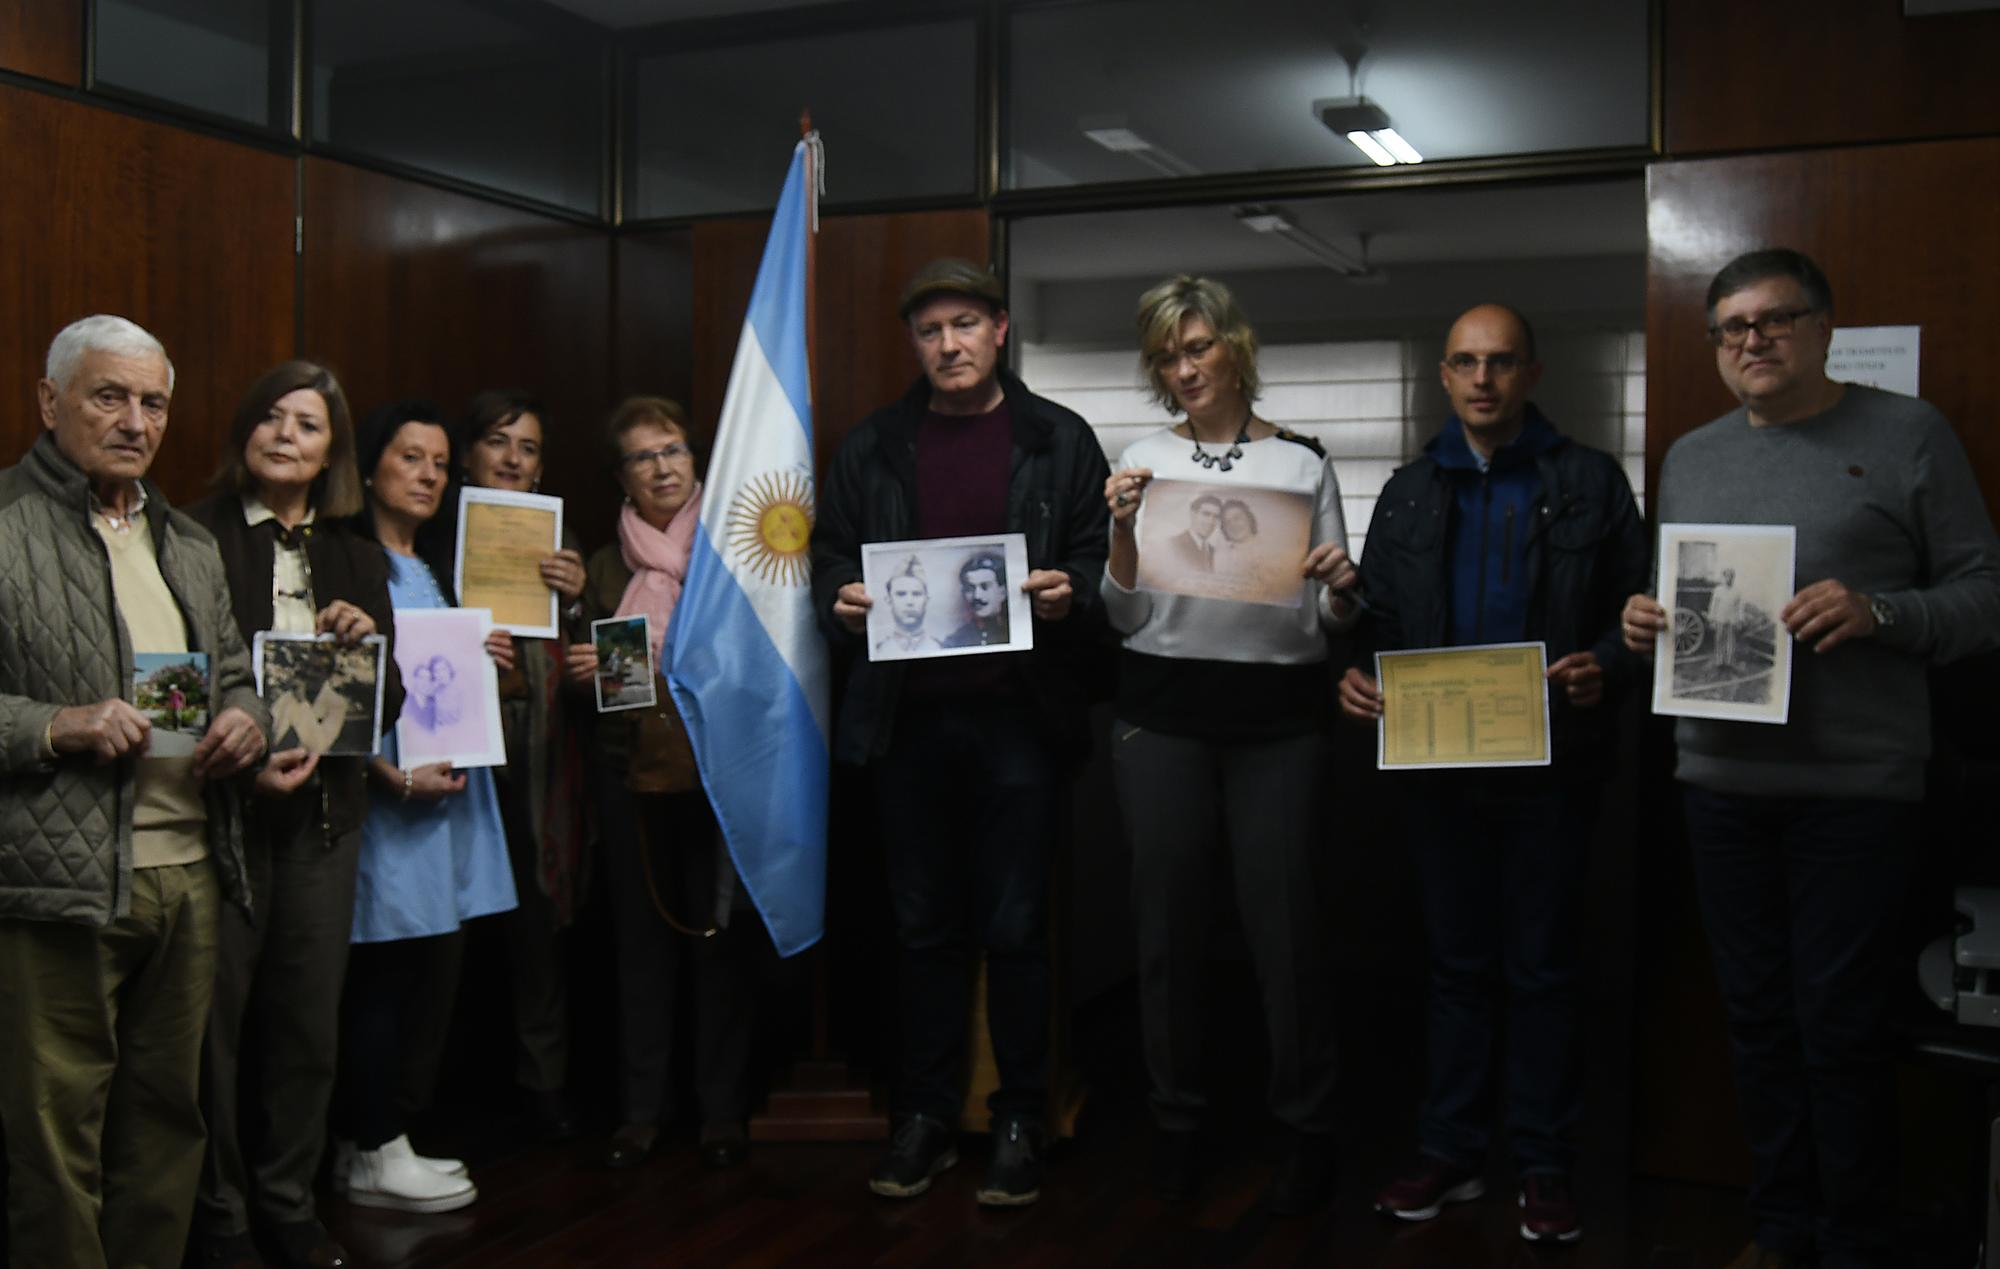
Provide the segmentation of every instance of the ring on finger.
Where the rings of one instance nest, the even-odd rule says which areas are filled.
[[[1121,490],[1115,497],[1115,504],[1121,507],[1130,505],[1132,498],[1131,494],[1127,491]]]

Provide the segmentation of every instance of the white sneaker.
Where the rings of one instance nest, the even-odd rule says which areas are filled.
[[[461,1209],[477,1199],[477,1189],[467,1177],[446,1174],[424,1164],[412,1149],[406,1136],[398,1136],[377,1150],[355,1150],[348,1170],[346,1197],[351,1204],[417,1213],[436,1213]]]
[[[330,1173],[330,1182],[335,1194],[345,1194],[353,1158],[357,1152],[355,1144],[351,1139],[335,1139]],[[417,1153],[414,1157],[418,1164],[447,1176],[469,1177],[469,1169],[462,1159],[426,1156]]]

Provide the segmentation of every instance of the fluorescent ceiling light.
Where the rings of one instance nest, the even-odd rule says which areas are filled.
[[[1179,156],[1152,142],[1125,124],[1124,118],[1117,116],[1082,117],[1078,122],[1081,134],[1097,145],[1111,152],[1124,155],[1164,176],[1181,177],[1200,175],[1200,170]]]
[[[1387,167],[1396,165],[1398,161],[1396,157],[1375,139],[1370,133],[1358,130],[1346,133],[1346,139],[1358,148],[1376,165]]]
[[[1330,130],[1343,136],[1378,166],[1422,163],[1422,155],[1395,131],[1385,110],[1377,103],[1364,96],[1315,100],[1312,104],[1314,115]]]
[[[1085,128],[1082,133],[1089,139],[1100,146],[1113,152],[1128,153],[1148,150],[1152,148],[1149,142],[1132,130],[1122,127]]]
[[[1400,162],[1406,164],[1417,164],[1423,161],[1422,155],[1418,152],[1393,128],[1383,128],[1373,133],[1373,139],[1377,142]]]
[[[1356,255],[1299,226],[1287,209],[1273,205],[1245,205],[1234,208],[1235,219],[1246,228],[1258,234],[1276,236],[1327,267],[1349,278],[1367,276],[1371,271],[1364,255]]]

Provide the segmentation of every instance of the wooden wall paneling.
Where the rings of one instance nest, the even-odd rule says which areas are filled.
[[[816,252],[813,389],[817,459],[822,466],[854,423],[905,391],[920,368],[895,316],[897,298],[910,275],[927,260],[950,254],[983,261],[988,253],[988,217],[981,208],[933,212],[823,217]],[[707,221],[694,227],[694,325],[693,408],[698,426],[714,428],[770,222],[768,218]]]
[[[1665,146],[1675,155],[1979,135],[2000,132],[2000,94],[1993,89],[1991,66],[2000,56],[2000,11],[1905,18],[1899,0],[1803,0],[1747,6],[1727,0],[1664,0],[1662,57]]]
[[[164,344],[178,374],[169,427],[153,472],[171,499],[184,502],[204,489],[238,396],[259,373],[291,354],[294,316],[294,168],[284,157],[21,88],[0,85],[0,153],[6,156],[7,177],[0,189],[0,400],[7,403],[0,461],[13,462],[41,432],[34,396],[51,337],[66,323],[99,311],[122,314],[152,331]]]
[[[1774,244],[1802,249],[1825,268],[1835,293],[1835,319],[1840,325],[1921,325],[1921,392],[1952,419],[1991,509],[2000,507],[2000,394],[1991,377],[1992,317],[2000,305],[2000,216],[2000,137],[1661,163],[1648,178],[1647,488],[1656,488],[1661,460],[1672,441],[1736,405],[1719,380],[1705,330],[1704,292],[1715,271],[1740,252]],[[1644,1173],[1726,1184],[1740,1184],[1748,1172],[1733,1107],[1722,1018],[1698,922],[1671,780],[1670,727],[1655,719],[1648,737],[1641,848],[1641,968],[1635,1161]]]
[[[984,262],[990,253],[989,220],[981,209],[889,215],[823,218],[818,260],[816,331],[818,362],[815,385],[816,412],[822,421],[815,434],[822,465],[853,426],[875,409],[901,396],[921,370],[905,330],[896,315],[897,302],[910,276],[925,263],[940,256],[957,256]]]
[[[615,400],[630,395],[663,395],[688,406],[693,392],[693,316],[694,276],[692,231],[685,229],[620,234],[614,241],[614,284],[612,396]]]
[[[598,425],[607,408],[610,356],[610,233],[316,157],[304,159],[304,319],[300,354],[324,361],[337,370],[359,416],[388,400],[409,396],[432,397],[455,418],[476,390],[517,386],[542,398],[547,408],[545,490],[568,499],[568,521],[589,546],[608,540],[617,502],[614,483],[597,447]]]
[[[83,13],[85,0],[0,0],[0,69],[76,87],[82,86],[83,56]]]

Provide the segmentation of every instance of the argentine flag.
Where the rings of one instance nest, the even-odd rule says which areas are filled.
[[[668,635],[668,684],[691,739],[703,783],[718,818],[732,859],[781,956],[802,952],[821,937],[825,902],[825,831],[829,754],[829,679],[826,653],[813,619],[808,548],[814,508],[812,421],[807,355],[806,285],[808,220],[814,209],[808,166],[810,143],[800,142],[793,157],[761,263],[724,398],[688,571]]]

